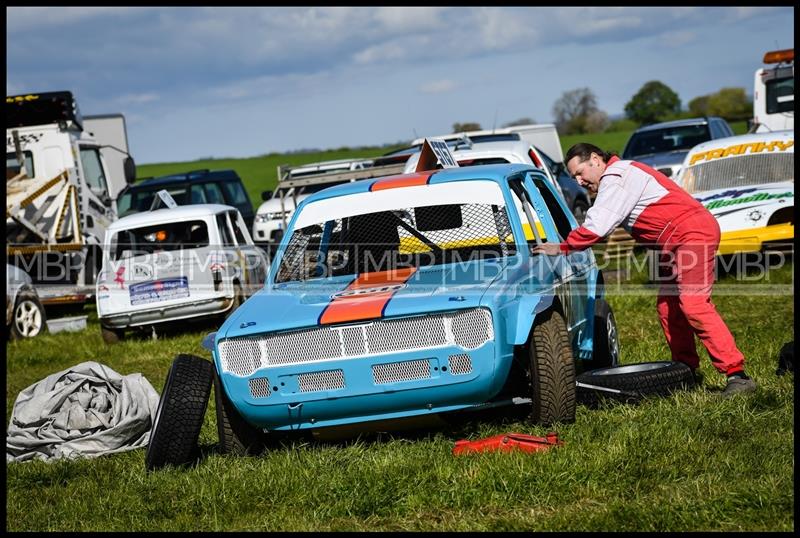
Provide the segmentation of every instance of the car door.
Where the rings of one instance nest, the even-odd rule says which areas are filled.
[[[82,201],[82,212],[84,216],[83,229],[84,233],[95,236],[101,241],[107,228],[116,217],[116,206],[109,194],[108,181],[108,175],[100,155],[99,147],[83,144],[79,144],[80,159],[78,161],[80,172],[88,188],[79,194]]]
[[[557,293],[564,310],[573,345],[576,348],[586,326],[587,319],[593,314],[593,302],[588,299],[594,292],[589,285],[594,283],[594,255],[590,248],[583,251],[574,251],[567,254],[552,257],[553,269],[558,282]],[[567,209],[563,198],[558,195],[549,182],[540,174],[529,172],[526,176],[523,185],[530,196],[538,218],[542,224],[549,243],[562,243],[572,229],[578,227],[574,217]]]

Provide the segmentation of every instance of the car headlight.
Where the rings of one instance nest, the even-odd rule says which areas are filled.
[[[289,218],[288,217],[290,213],[291,212],[287,211],[282,212],[278,211],[279,212],[269,212],[265,214],[266,220],[281,220],[285,217]]]
[[[255,222],[263,223],[269,220],[268,214],[256,214],[255,218]]]

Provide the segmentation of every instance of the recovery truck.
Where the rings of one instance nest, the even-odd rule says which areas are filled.
[[[118,194],[135,179],[135,163],[127,151],[127,139],[121,149],[119,139],[107,141],[91,135],[87,130],[75,99],[69,90],[34,94],[7,96],[6,107],[7,139],[7,207],[6,211],[7,261],[30,275],[44,305],[80,303],[92,298],[95,279],[101,265],[102,243],[106,228],[117,216],[115,200]],[[121,170],[112,169],[106,159],[109,151],[123,154]]]
[[[786,130],[793,130],[794,108],[794,49],[785,49],[766,52],[762,61],[769,66],[756,69],[754,80],[754,90],[753,99],[754,115],[750,132],[757,133]]]

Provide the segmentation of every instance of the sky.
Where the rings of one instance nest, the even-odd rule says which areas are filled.
[[[565,91],[587,87],[596,95],[598,107],[613,117],[623,114],[625,104],[648,81],[659,80],[676,91],[685,109],[691,99],[729,87],[742,87],[752,96],[754,74],[767,50],[794,48],[794,7],[784,7],[112,7],[7,7],[7,95],[72,90],[84,115],[124,113],[130,152],[138,164],[197,160],[201,158],[250,157],[276,152],[392,144],[451,132],[454,122],[476,122],[486,129],[526,117],[538,123],[553,123],[552,107]]]

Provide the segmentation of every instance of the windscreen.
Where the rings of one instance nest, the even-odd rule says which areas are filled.
[[[794,181],[794,153],[790,152],[747,155],[703,162],[687,168],[681,178],[681,185],[689,193],[703,192],[717,189],[768,184],[778,182]]]
[[[640,156],[666,152],[688,150],[701,143],[710,140],[710,135],[708,125],[690,125],[684,126],[660,129],[635,133],[627,145],[623,154],[623,159],[634,159]]]
[[[209,237],[208,228],[205,222],[201,220],[154,225],[118,231],[111,239],[111,257],[114,261],[135,256],[146,255],[161,252],[204,247],[209,245]]]
[[[301,212],[280,262],[276,283],[393,270],[398,268],[468,262],[475,260],[508,256],[516,251],[501,191],[497,184],[489,181],[471,181],[414,187],[406,187],[340,197],[309,204]]]

